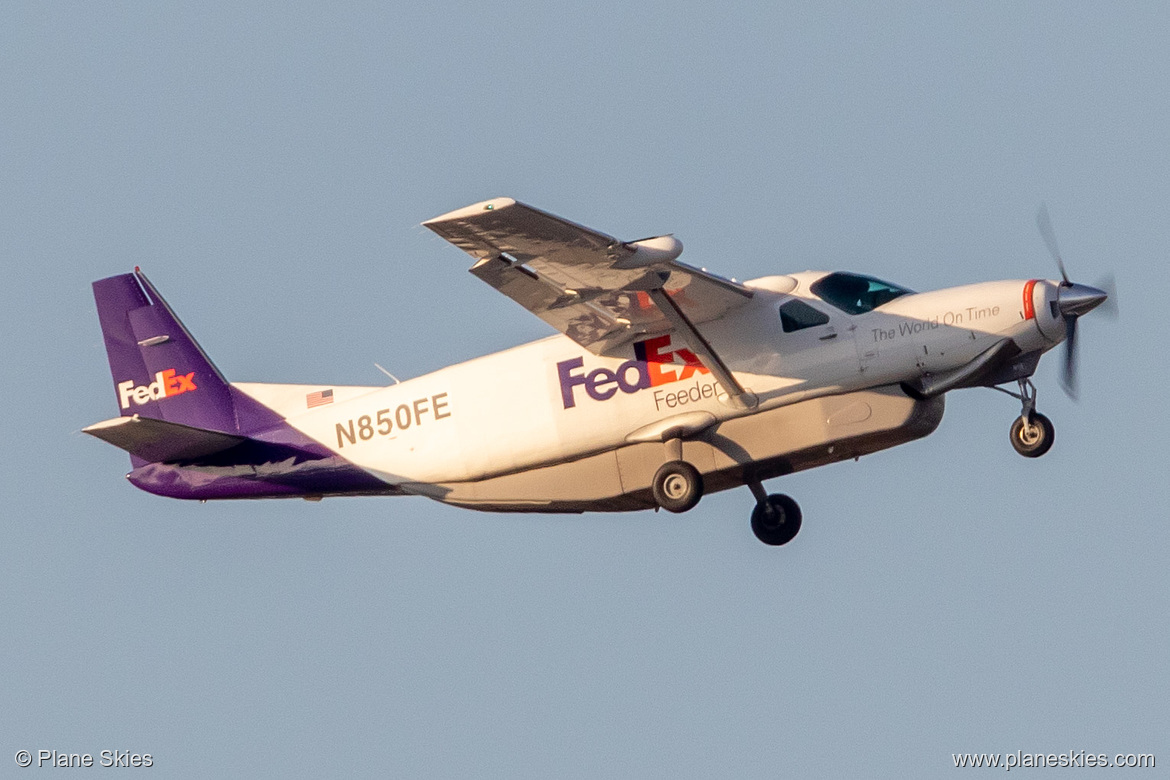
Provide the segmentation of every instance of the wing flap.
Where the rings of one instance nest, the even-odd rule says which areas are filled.
[[[683,247],[674,237],[662,237],[627,243],[506,197],[471,205],[430,220],[422,224],[477,259],[471,272],[592,352],[602,354],[645,334],[666,330],[672,325],[645,293],[662,288],[695,324],[717,319],[752,297],[752,291],[740,284],[676,260]]]
[[[567,290],[530,270],[496,256],[481,260],[471,268],[471,273],[538,316],[555,329],[565,334],[579,344],[598,354],[627,342],[636,334],[660,329],[665,321],[646,298],[646,305],[639,304],[636,291],[624,292],[593,288]]]

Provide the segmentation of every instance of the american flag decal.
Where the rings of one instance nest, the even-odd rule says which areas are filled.
[[[332,403],[334,399],[333,389],[328,389],[307,394],[306,398],[307,408],[313,408]]]

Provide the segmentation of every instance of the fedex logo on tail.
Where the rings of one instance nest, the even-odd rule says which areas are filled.
[[[609,400],[619,391],[628,395],[644,389],[688,379],[697,373],[706,375],[709,371],[690,350],[683,348],[671,351],[671,335],[661,336],[634,343],[635,358],[621,364],[615,369],[601,368],[585,373],[583,369],[584,359],[579,357],[559,362],[557,367],[564,409],[576,407],[576,387],[583,386],[587,396],[598,401]],[[682,362],[681,366],[675,362],[675,357]]]
[[[137,405],[142,405],[148,402],[185,393],[198,389],[193,379],[195,373],[179,374],[174,368],[155,373],[155,381],[147,385],[135,386],[133,380],[129,380],[118,383],[117,387],[121,409],[129,408],[131,399]]]

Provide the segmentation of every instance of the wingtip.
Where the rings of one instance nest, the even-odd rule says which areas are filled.
[[[429,226],[443,222],[466,219],[486,211],[498,210],[517,203],[513,198],[502,197],[483,201],[440,215],[422,222],[422,226]]]

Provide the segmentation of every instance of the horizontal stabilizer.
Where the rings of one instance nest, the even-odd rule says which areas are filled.
[[[218,432],[152,418],[135,415],[106,420],[84,428],[83,432],[94,436],[149,462],[168,462],[194,459],[223,451],[247,441],[246,437]]]

